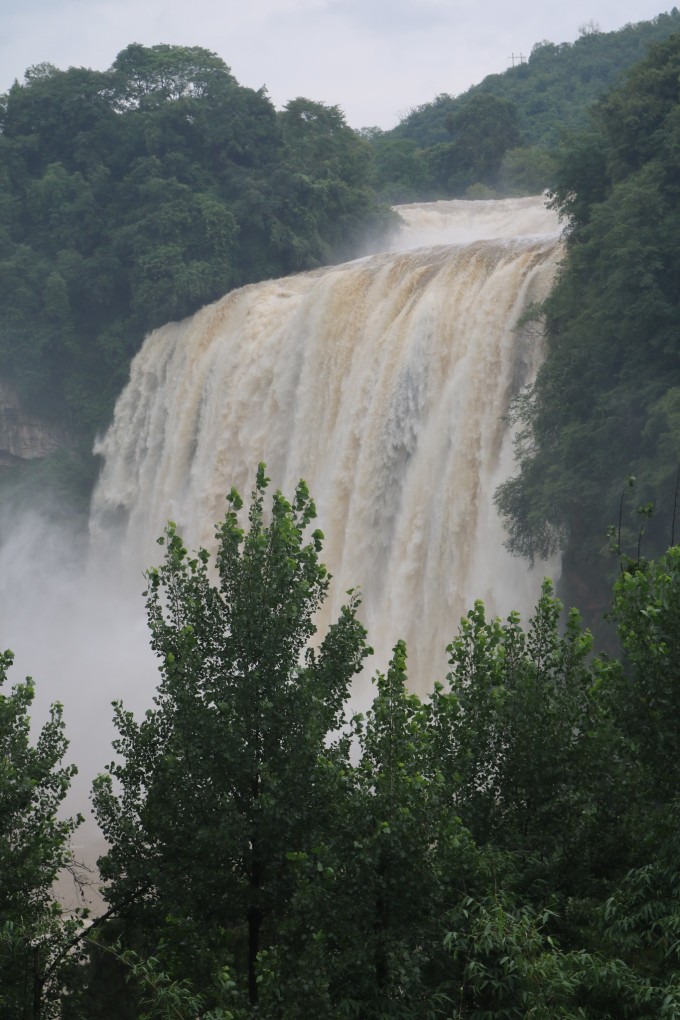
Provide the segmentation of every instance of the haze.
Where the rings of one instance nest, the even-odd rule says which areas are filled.
[[[613,31],[628,23],[649,20],[662,12],[656,0],[573,0],[572,4],[488,1],[482,6],[472,0],[252,0],[247,4],[210,0],[183,3],[173,0],[31,0],[9,4],[4,0],[0,9],[0,90],[4,91],[31,66],[46,61],[59,67],[78,66],[107,69],[119,51],[132,41],[150,45],[161,43],[202,46],[221,55],[241,84],[256,88],[266,86],[277,107],[300,95],[341,107],[353,128],[372,125],[392,128],[408,110],[444,92],[459,94],[491,73],[499,73],[529,54],[536,41],[570,42],[578,37],[580,27],[593,22],[603,31]]]

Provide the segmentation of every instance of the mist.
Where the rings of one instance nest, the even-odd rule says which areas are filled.
[[[112,426],[96,447],[105,460],[90,514],[89,533],[56,522],[44,511],[16,507],[0,520],[0,643],[16,653],[10,684],[31,674],[37,687],[32,721],[36,732],[54,701],[63,703],[70,761],[79,768],[63,810],[89,814],[74,840],[76,855],[92,867],[104,844],[88,808],[92,779],[113,759],[112,701],[119,700],[138,717],[152,705],[160,671],[150,647],[144,603],[145,570],[160,563],[164,551],[154,542],[172,517],[190,548],[211,547],[214,523],[225,514],[225,493],[235,484],[247,501],[258,461],[264,460],[275,487],[290,496],[300,476],[308,482],[326,538],[322,558],[336,578],[318,620],[320,635],[337,616],[349,586],[363,588],[362,615],[377,654],[355,685],[354,706],[365,710],[371,697],[371,673],[385,668],[396,639],[407,640],[412,688],[426,694],[446,674],[446,646],[475,598],[483,598],[490,613],[530,612],[545,570],[556,577],[558,561],[529,572],[503,549],[503,532],[493,506],[493,490],[512,470],[512,439],[502,418],[512,394],[534,374],[542,355],[534,339],[514,330],[523,308],[547,294],[560,250],[558,221],[539,198],[481,202],[443,202],[399,207],[403,225],[393,253],[241,289],[184,321],[152,332],[132,365],[130,382],[120,397]]]
[[[31,675],[36,691],[32,714],[33,740],[47,718],[51,703],[62,702],[69,748],[64,763],[75,763],[79,771],[62,806],[63,815],[86,814],[86,820],[74,836],[74,855],[92,869],[103,845],[99,831],[89,812],[89,796],[92,780],[112,758],[113,729],[111,701],[120,699],[137,714],[150,707],[158,677],[157,663],[149,645],[143,598],[144,579],[142,570],[127,573],[123,581],[115,567],[94,556],[88,558],[87,535],[54,523],[37,510],[24,508],[18,516],[3,520],[0,550],[0,644],[16,653],[14,664],[7,677],[7,688]],[[70,892],[67,881],[60,891]]]

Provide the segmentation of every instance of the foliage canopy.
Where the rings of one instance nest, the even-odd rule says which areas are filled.
[[[658,555],[671,537],[676,473],[680,455],[680,364],[677,341],[680,215],[677,168],[680,122],[680,34],[656,46],[619,87],[595,108],[591,130],[565,147],[552,200],[567,222],[568,253],[557,283],[542,310],[545,317],[546,355],[534,388],[517,403],[519,473],[502,486],[496,499],[509,527],[509,548],[521,555],[542,557],[558,546],[566,547],[566,575],[584,582],[584,591],[570,590],[586,608],[604,605],[606,585],[588,597],[598,573],[605,575],[598,557],[605,547],[606,528],[616,516],[625,477],[636,476],[638,491],[657,508],[657,518],[646,526],[646,550]],[[621,538],[624,549],[634,552],[639,525],[625,507]]]
[[[324,264],[353,252],[367,230],[379,233],[389,223],[389,211],[378,206],[369,182],[369,144],[348,128],[338,108],[297,98],[278,115],[265,91],[241,87],[219,56],[197,47],[129,45],[105,73],[75,67],[63,72],[47,64],[33,68],[0,99],[0,358],[3,374],[16,384],[27,404],[90,438],[95,430],[106,424],[115,398],[126,381],[129,363],[148,330],[190,314],[235,286]]]
[[[43,1001],[55,1008],[67,961],[64,950],[78,925],[77,920],[64,918],[52,888],[58,872],[72,863],[70,836],[82,819],[59,817],[59,808],[77,768],[61,763],[67,748],[61,706],[55,703],[35,742],[31,741],[29,715],[34,696],[34,686],[30,677],[6,693],[1,692],[14,659],[11,651],[0,652],[0,1010],[3,1016],[21,1018],[55,1015],[50,1009],[42,1011]]]
[[[147,611],[161,676],[154,702],[139,721],[117,703],[116,759],[94,785],[94,807],[109,845],[100,864],[110,908],[89,930],[63,922],[49,889],[56,870],[68,859],[68,838],[76,822],[55,818],[73,770],[60,765],[65,746],[58,706],[33,747],[28,739],[29,682],[0,697],[1,1006],[17,1019],[224,1020],[356,1017],[365,1020],[492,1020],[674,1017],[680,1001],[677,772],[680,551],[676,546],[654,562],[623,560],[612,607],[626,659],[592,658],[592,639],[573,610],[565,621],[548,581],[526,628],[514,612],[504,621],[488,618],[480,602],[469,611],[449,647],[450,672],[424,701],[408,691],[406,647],[398,641],[386,672],[377,674],[373,702],[365,714],[346,715],[348,688],[368,652],[355,595],[320,641],[313,622],[331,581],[319,558],[323,535],[312,527],[316,510],[303,482],[290,503],[278,492],[266,506],[267,478],[261,465],[244,527],[241,499],[234,490],[216,534],[217,554],[189,553],[172,523],[163,537],[164,563],[148,572]],[[0,660],[3,681],[11,653]]]

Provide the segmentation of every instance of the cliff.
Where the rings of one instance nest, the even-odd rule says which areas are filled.
[[[22,461],[40,459],[61,449],[72,447],[72,442],[64,429],[22,409],[18,395],[10,383],[0,380],[0,470],[9,467]]]

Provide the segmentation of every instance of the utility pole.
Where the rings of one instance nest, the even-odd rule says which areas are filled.
[[[523,53],[515,54],[514,55],[514,51],[511,55],[510,59],[512,63],[512,67],[515,68],[515,61],[517,60],[519,64],[524,64],[525,60]]]

